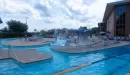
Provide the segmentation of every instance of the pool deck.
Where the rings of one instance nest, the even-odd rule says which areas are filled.
[[[39,52],[41,51],[31,49],[28,49],[24,50],[0,50],[0,60],[5,59],[14,59],[21,63],[26,64],[27,63],[31,63],[39,61],[41,61],[52,58],[52,55],[47,54],[43,53]]]
[[[115,47],[126,45],[129,45],[130,43],[130,42],[126,41],[122,41],[119,43],[115,44],[113,43],[106,46],[105,47],[103,42],[102,44],[102,42],[95,45],[92,45],[92,47],[84,46],[55,46],[51,47],[51,49],[56,51],[68,53],[82,53],[94,51],[99,50],[110,48]]]
[[[36,41],[25,41],[24,39],[20,39],[14,40],[11,41],[3,44],[5,46],[10,46],[8,45],[15,46],[38,46],[47,44],[53,42],[57,41],[56,40],[55,38],[43,38],[41,39],[40,39]]]

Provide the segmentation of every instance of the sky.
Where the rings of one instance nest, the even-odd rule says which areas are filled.
[[[75,29],[80,27],[81,26],[85,26],[89,28],[96,27],[98,26],[98,22],[101,22],[105,11],[106,5],[106,4],[110,2],[121,1],[119,0],[0,0],[0,16],[2,19],[4,23],[0,25],[0,29],[6,26],[7,26],[6,22],[12,19],[13,20],[17,20],[26,23],[26,17],[27,19],[27,23],[29,27],[29,31],[33,31],[35,29],[39,30],[39,31],[43,29],[46,30],[56,28],[64,28]]]

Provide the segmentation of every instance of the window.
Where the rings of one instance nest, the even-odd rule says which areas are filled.
[[[125,36],[125,20],[126,16],[125,18],[126,12],[126,6],[117,6],[116,9],[116,36]]]

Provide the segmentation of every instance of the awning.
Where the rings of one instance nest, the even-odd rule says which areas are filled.
[[[105,32],[101,32],[98,34],[105,34]]]
[[[106,30],[105,34],[111,34],[111,32],[107,31]]]
[[[81,30],[77,30],[77,32],[81,33],[85,33],[89,31],[87,29],[83,29]]]

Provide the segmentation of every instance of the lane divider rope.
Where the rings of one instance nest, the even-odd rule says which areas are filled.
[[[61,75],[65,73],[73,71],[81,68],[86,67],[92,64],[85,64],[80,66],[79,66],[65,70],[61,72],[59,72],[57,73],[52,75]]]
[[[59,72],[55,74],[52,75],[61,75],[69,72],[73,72],[72,71],[80,69],[91,65],[105,60],[116,57],[117,56],[118,56],[129,53],[130,51],[128,51],[120,54],[114,55],[116,56],[111,56],[107,58],[105,58],[101,60],[96,61],[89,64],[86,64],[72,68]]]

